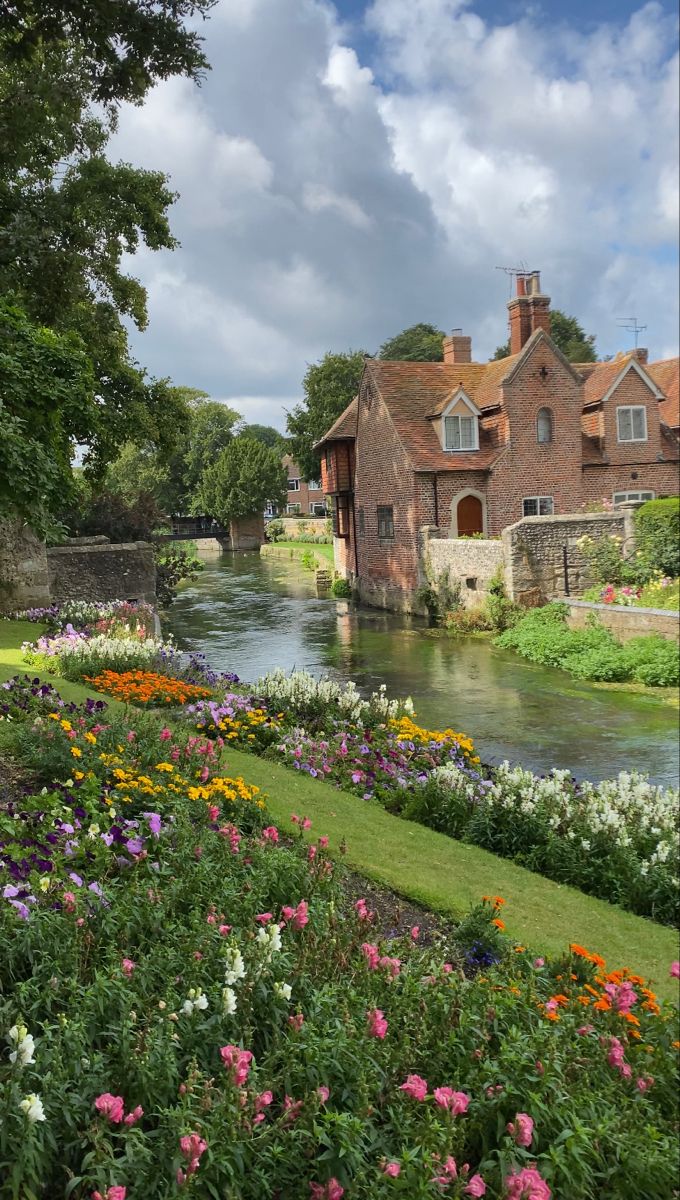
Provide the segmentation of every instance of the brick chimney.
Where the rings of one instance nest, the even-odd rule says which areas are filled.
[[[463,336],[461,329],[454,329],[451,335],[443,337],[443,347],[444,363],[451,364],[471,363],[472,359],[471,336]]]
[[[550,297],[541,292],[539,272],[535,271],[527,275],[517,275],[516,280],[516,296],[508,302],[510,326],[510,355],[518,354],[534,332],[541,328],[550,336]]]
[[[635,359],[642,365],[647,365],[648,361],[648,348],[637,347],[630,352]]]

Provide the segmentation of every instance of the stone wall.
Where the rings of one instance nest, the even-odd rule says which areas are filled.
[[[0,615],[32,607],[47,607],[50,603],[48,570],[45,546],[20,518],[0,517]]]
[[[264,517],[258,514],[248,518],[242,518],[231,522],[230,529],[230,541],[232,550],[242,550],[259,549],[265,540],[264,529]]]
[[[640,607],[632,607],[609,605],[574,600],[569,602],[568,624],[573,628],[583,628],[587,625],[589,616],[593,613],[600,624],[608,628],[619,641],[624,642],[635,637],[651,634],[658,634],[670,640],[680,641],[680,618],[677,612]]]
[[[312,516],[304,517],[285,516],[279,519],[283,521],[284,529],[283,540],[295,540],[300,532],[316,535],[323,535],[327,533],[328,522],[326,518],[310,517]]]
[[[450,583],[459,585],[461,602],[464,607],[476,607],[487,597],[491,579],[499,573],[504,574],[504,549],[501,540],[463,539],[441,538],[437,536],[437,530],[421,530],[424,561],[424,571],[430,583],[436,588],[446,573]]]
[[[519,604],[534,605],[565,596],[564,550],[566,546],[570,594],[577,594],[589,584],[585,560],[577,544],[582,536],[587,535],[595,540],[606,535],[616,535],[622,538],[626,553],[632,548],[633,540],[632,514],[624,512],[525,518],[503,530],[502,543],[504,548],[506,585],[509,596]]]
[[[57,603],[69,600],[83,600],[102,601],[114,599],[137,600],[155,604],[156,571],[153,547],[145,542],[116,544],[76,544],[53,547],[47,551],[47,564],[49,572],[49,588],[51,600]]]

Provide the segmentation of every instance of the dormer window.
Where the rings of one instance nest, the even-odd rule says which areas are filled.
[[[444,450],[450,452],[475,451],[479,449],[479,410],[460,388],[446,408],[442,416],[442,445]]]

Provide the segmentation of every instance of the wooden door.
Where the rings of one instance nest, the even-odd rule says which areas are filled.
[[[475,496],[469,495],[462,498],[457,504],[457,525],[458,537],[475,533],[483,533],[484,529],[483,522],[483,510],[481,500]]]

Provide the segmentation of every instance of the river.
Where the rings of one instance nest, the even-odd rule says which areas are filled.
[[[483,760],[492,764],[506,758],[544,773],[554,766],[569,768],[577,778],[599,779],[635,768],[666,784],[678,784],[678,713],[656,697],[606,689],[573,679],[564,672],[532,664],[479,638],[452,638],[427,630],[419,620],[316,596],[313,573],[285,561],[261,558],[257,553],[206,555],[204,570],[195,582],[183,585],[163,627],[184,647],[202,651],[215,669],[236,672],[242,679],[253,680],[275,667],[305,669],[316,675],[355,680],[366,693],[385,683],[391,696],[412,696],[419,721],[430,728],[450,727],[470,734]]]

